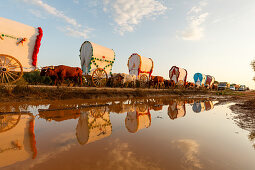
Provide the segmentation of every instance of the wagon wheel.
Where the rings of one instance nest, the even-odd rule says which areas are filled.
[[[99,68],[95,70],[92,75],[92,80],[93,84],[97,87],[101,87],[106,86],[108,77],[107,78],[107,74],[105,70],[101,68]]]
[[[23,68],[20,62],[15,58],[11,56],[3,54],[0,54],[0,84],[4,84],[13,83],[17,81],[22,77],[23,73]]]
[[[147,75],[144,74],[140,76],[140,87],[146,87],[146,85],[148,81],[148,79],[149,79]]]
[[[20,120],[21,115],[20,114],[16,115],[7,114],[5,115],[0,115],[0,133],[3,132],[7,131],[13,128],[17,125]]]

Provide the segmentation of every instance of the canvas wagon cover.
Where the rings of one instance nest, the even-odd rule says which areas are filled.
[[[127,67],[128,65],[129,70],[129,74],[132,75],[136,75],[138,77],[140,74],[141,73],[147,74],[149,76],[152,74],[154,65],[153,62],[154,61],[150,58],[148,58],[138,55],[140,54],[134,53],[129,57]]]
[[[193,79],[194,77],[194,83],[199,86],[204,85],[206,80],[206,76],[204,74],[200,73],[195,73]]]
[[[170,80],[172,80],[177,84],[184,85],[186,83],[187,75],[187,70],[185,69],[174,66],[169,70],[169,76]]]
[[[112,70],[112,66],[115,60],[115,54],[113,50],[109,48],[104,47],[95,43],[87,41],[86,41],[81,45],[80,52],[81,67],[82,69],[84,74],[92,74],[94,70],[98,69],[96,68],[101,68],[105,70],[107,74],[110,74]]]
[[[4,18],[0,17],[0,54],[5,54],[16,58],[20,62],[22,66],[24,71],[30,71],[34,70],[37,64],[37,54],[39,50],[41,37],[42,36],[42,32],[41,28],[35,28],[21,23]],[[35,51],[36,55],[33,55]],[[22,40],[23,38],[23,42],[22,44]]]
[[[214,84],[215,78],[213,76],[207,75],[206,75],[206,83],[204,84],[209,84],[207,85],[212,86]]]

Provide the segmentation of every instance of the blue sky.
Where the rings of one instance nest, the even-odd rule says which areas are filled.
[[[113,67],[113,72],[123,72],[128,73],[127,62],[128,57],[133,53],[138,53],[143,56],[152,58],[155,64],[153,75],[161,75],[168,79],[168,70],[174,65],[181,67],[186,68],[188,72],[188,80],[192,81],[193,74],[197,72],[211,75],[215,77],[217,81],[226,81],[233,83],[245,84],[255,89],[255,84],[252,79],[255,75],[249,63],[255,58],[254,46],[255,42],[255,22],[254,18],[255,14],[255,0],[219,0],[6,0],[1,2],[0,7],[1,7],[0,16],[30,25],[36,27],[42,27],[44,34],[38,58],[38,66],[55,65],[63,64],[73,66],[80,66],[79,53],[79,49],[82,43],[86,40],[114,49],[116,56],[116,60]]]

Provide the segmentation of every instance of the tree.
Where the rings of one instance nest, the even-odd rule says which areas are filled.
[[[251,65],[254,71],[255,71],[255,61],[254,59],[251,63]],[[253,79],[255,82],[255,77]]]

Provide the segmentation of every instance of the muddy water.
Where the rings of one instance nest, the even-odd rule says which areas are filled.
[[[234,115],[228,107],[232,104],[220,105],[216,101],[204,100],[187,100],[159,98],[155,99],[145,99],[121,101],[93,102],[73,101],[63,103],[59,102],[36,104],[18,104],[0,105],[0,147],[0,169],[7,169],[212,169],[251,170],[255,169],[255,151],[253,147],[253,140],[249,136],[249,132],[240,128],[233,119]]]

